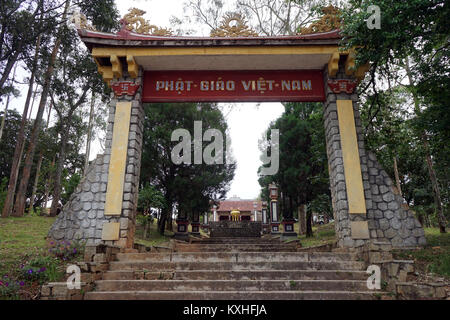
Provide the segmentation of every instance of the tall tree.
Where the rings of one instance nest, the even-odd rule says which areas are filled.
[[[59,20],[60,24],[56,36],[52,35],[54,38],[54,44],[51,50],[51,53],[47,55],[48,59],[43,65],[43,70],[41,78],[42,92],[39,107],[31,140],[27,152],[26,160],[21,180],[17,194],[13,214],[17,216],[22,216],[24,211],[27,187],[31,172],[32,163],[36,147],[37,135],[38,130],[42,122],[42,117],[47,100],[52,84],[52,78],[55,64],[61,44],[64,39],[67,44],[67,38],[63,39],[64,33],[67,29],[66,23],[71,2],[70,0],[64,1],[64,11],[62,16]],[[74,0],[73,3],[79,6],[89,19],[95,23],[99,30],[110,30],[117,28],[117,19],[118,13],[113,0],[91,1],[78,1]],[[3,211],[3,216],[7,216],[10,214],[12,205],[9,202]],[[12,196],[8,196],[12,204],[14,190],[10,189],[7,194],[12,193]],[[98,9],[104,11],[95,11]],[[76,39],[72,36],[72,40]]]
[[[22,177],[16,197],[16,200],[14,205],[13,216],[19,217],[23,216],[26,202],[26,192],[31,172],[36,145],[44,111],[46,105],[51,83],[54,70],[54,67],[57,56],[62,40],[65,25],[61,25],[59,29],[50,57],[43,81],[41,98],[29,146],[27,151],[25,165],[23,171]],[[64,12],[62,19],[63,24],[66,21],[70,5],[70,1],[66,1]],[[5,205],[4,216],[9,216],[9,211],[7,205]]]
[[[368,1],[350,0],[343,11],[343,31],[346,48],[356,48],[357,64],[371,63],[370,76],[367,81],[367,86],[371,87],[373,95],[371,117],[374,118],[379,112],[382,105],[379,92],[381,85],[377,85],[377,78],[385,82],[396,82],[405,86],[409,91],[413,98],[412,106],[415,111],[417,119],[421,122],[422,114],[431,108],[437,110],[446,108],[442,101],[448,101],[450,86],[448,79],[450,74],[449,60],[450,52],[449,40],[450,26],[445,22],[450,14],[450,6],[448,1],[438,0],[425,0],[401,2],[392,0],[383,0],[376,3],[380,10],[381,28],[372,30],[367,27],[367,21],[371,14],[367,9],[372,3]],[[421,140],[425,151],[424,160],[427,164],[428,170],[428,175],[433,187],[440,230],[444,234],[447,223],[441,197],[440,182],[435,169],[436,164],[431,153],[433,149],[427,136],[428,131],[436,131],[430,127],[423,127],[423,130],[416,133]],[[408,82],[403,80],[405,72],[398,72],[399,67],[406,69],[406,74],[410,78]],[[439,136],[446,136],[445,129]]]
[[[271,124],[266,134],[267,138],[261,141],[270,141],[272,128],[280,130],[279,146],[280,150],[279,169],[278,173],[273,176],[264,176],[259,179],[262,190],[263,198],[268,199],[268,192],[267,187],[269,183],[274,182],[278,185],[282,196],[281,203],[281,210],[285,218],[292,218],[300,205],[307,205],[307,236],[312,236],[311,220],[313,210],[329,207],[330,201],[327,159],[325,144],[325,137],[322,119],[322,105],[315,103],[285,103],[285,111],[281,117]],[[265,152],[266,146],[262,144],[260,148]],[[329,214],[331,210],[324,211]]]
[[[317,10],[312,10],[320,5],[331,1],[319,0],[312,1],[302,0],[293,1],[277,0],[236,0],[232,2],[226,2],[222,0],[188,0],[185,5],[185,11],[190,15],[194,16],[198,22],[208,26],[211,30],[216,29],[220,25],[225,14],[230,11],[241,13],[248,21],[251,26],[261,35],[267,36],[286,35],[293,35],[297,34],[298,30],[312,21],[317,17]],[[183,19],[173,19],[179,24],[183,23]]]
[[[141,172],[141,185],[149,183],[162,192],[165,198],[166,206],[162,211],[159,223],[159,233],[164,234],[166,221],[170,219],[173,209],[178,206],[178,210],[184,210],[189,214],[196,212],[205,212],[210,200],[224,199],[234,175],[235,162],[211,165],[203,164],[194,165],[193,148],[191,149],[192,164],[176,164],[172,162],[171,153],[177,142],[172,142],[171,137],[174,130],[182,128],[189,131],[193,140],[194,134],[194,121],[203,121],[203,131],[210,129],[217,129],[225,135],[227,128],[226,122],[216,105],[206,104],[199,105],[191,103],[182,104],[153,104],[145,106],[146,116],[144,124],[144,139]],[[205,147],[210,144],[204,141],[201,146]]]

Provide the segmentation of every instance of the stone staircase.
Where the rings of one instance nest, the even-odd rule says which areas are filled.
[[[94,291],[86,293],[86,300],[253,300],[354,299],[377,299],[381,292],[367,290],[366,282],[368,276],[365,272],[365,263],[358,260],[354,253],[323,252],[297,252],[297,242],[287,244],[269,239],[210,239],[206,240],[192,240],[190,244],[177,243],[172,251],[166,252],[118,253],[115,261],[110,262],[109,271],[104,273],[102,280],[96,281]]]

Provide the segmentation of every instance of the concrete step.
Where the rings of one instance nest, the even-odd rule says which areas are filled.
[[[351,291],[271,291],[267,292],[255,291],[193,291],[189,292],[177,291],[111,291],[97,292],[95,291],[86,293],[86,300],[230,300],[228,301],[237,300],[374,300],[378,299],[376,292],[364,291],[357,292]]]
[[[192,253],[185,252],[181,253],[125,253],[117,254],[117,261],[148,261],[171,262],[247,262],[251,263],[256,262],[269,262],[273,261],[294,262],[327,262],[348,261],[352,261],[356,260],[356,255],[349,253],[337,253],[325,252],[321,253],[295,252],[286,253],[288,252],[242,252],[235,253],[227,252],[213,252],[209,253],[199,252]]]
[[[289,291],[363,291],[368,290],[366,281],[352,280],[256,280],[105,280],[101,281],[96,281],[96,291],[185,291],[189,292],[194,291]]]
[[[282,242],[278,239],[264,238],[205,238],[203,239],[192,239],[191,238],[190,243],[195,244],[228,244],[232,243],[237,244],[241,243],[256,244],[278,244]]]
[[[103,274],[103,280],[137,280],[141,279],[150,280],[359,280],[363,281],[367,280],[368,276],[365,271],[320,270],[284,270],[280,271],[268,270],[261,270],[249,272],[247,271],[231,271],[209,270],[179,271],[163,271],[147,272],[128,270],[120,271],[109,271]]]
[[[297,252],[297,244],[283,244],[279,243],[275,244],[259,244],[241,243],[239,244],[176,244],[175,251],[182,252]]]
[[[296,261],[294,262],[290,261],[286,262],[282,261],[272,262],[187,262],[183,261],[177,262],[131,261],[115,261],[110,263],[110,271],[127,270],[138,270],[159,271],[188,270],[274,270],[364,270],[364,262],[354,261],[324,262],[312,262]]]

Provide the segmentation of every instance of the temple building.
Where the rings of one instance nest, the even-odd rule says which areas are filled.
[[[249,200],[241,199],[237,197],[234,197],[227,200],[220,202],[218,206],[212,208],[211,210],[213,217],[212,221],[218,222],[219,221],[262,221],[262,201],[258,200]]]

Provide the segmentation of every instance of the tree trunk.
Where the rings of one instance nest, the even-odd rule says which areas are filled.
[[[2,77],[0,79],[0,92],[3,88],[7,80],[12,69],[16,64],[20,54],[20,51],[22,47],[22,43],[20,43],[18,47],[16,52],[9,58],[4,70]]]
[[[41,151],[40,155],[36,172],[35,182],[34,182],[32,194],[30,202],[29,213],[31,213],[33,208],[35,198],[39,181],[41,168],[43,160],[44,154],[43,156],[43,151]],[[48,129],[49,125],[50,117],[52,108],[52,104],[51,102],[49,109],[47,118],[47,122],[46,129]]]
[[[28,116],[29,121],[31,119],[34,106],[34,104],[37,92],[38,92],[38,87],[39,87],[37,83],[36,86],[36,87],[34,91],[32,100],[29,113]]]
[[[39,36],[37,40],[32,70],[31,74],[29,87],[22,117],[21,125],[19,131],[15,148],[11,169],[9,181],[7,194],[4,205],[2,213],[2,217],[6,218],[11,215],[12,208],[13,204],[19,171],[25,144],[25,129],[30,102],[33,91],[33,87],[35,76],[37,69],[37,65],[40,47],[41,37]]]
[[[10,97],[8,94],[6,104],[5,106],[4,113],[1,123],[0,128],[0,141],[1,141],[3,133],[6,120],[8,109],[9,107]]]
[[[149,222],[148,219],[146,219],[144,227],[143,238],[145,239],[149,238],[147,236],[149,226]]]
[[[425,132],[422,137],[423,142],[426,150],[427,150],[426,154],[426,158],[428,169],[434,192],[435,196],[435,200],[437,208],[438,218],[439,223],[440,233],[446,233],[446,228],[447,222],[444,213],[441,197],[440,190],[430,154],[430,149],[428,141]]]
[[[54,66],[56,59],[62,40],[62,26],[56,40],[45,76],[44,84],[42,90],[41,98],[38,111],[33,129],[32,134],[26,156],[25,165],[23,171],[22,178],[17,195],[13,213],[14,216],[19,217],[23,216],[25,207],[26,192],[31,172],[31,168],[33,163],[33,159],[39,135],[42,118],[49,93],[52,78],[54,71]],[[70,4],[69,0],[66,3],[62,20],[65,22],[67,15]]]
[[[0,128],[0,141],[1,141],[4,129],[5,124],[10,101],[10,95],[8,95],[6,104],[5,109]],[[17,63],[14,68],[12,79],[11,81],[12,85],[14,84],[16,73],[17,67]]]
[[[45,195],[43,207],[42,207],[46,215],[48,214],[47,211],[47,207],[50,190],[50,186],[52,179],[52,170],[50,170],[50,174],[45,184]],[[51,168],[53,168],[55,164],[55,156],[54,156],[51,164]]]
[[[302,235],[306,234],[306,214],[305,210],[306,206],[305,205],[301,205],[298,207],[298,211],[299,229],[299,234]]]
[[[167,230],[172,232],[173,230],[173,225],[172,212],[168,212],[167,223],[166,230],[167,228]]]
[[[69,130],[70,125],[69,123],[62,127],[63,129],[61,139],[61,145],[56,170],[53,190],[52,205],[50,211],[50,217],[56,217],[57,213],[58,213],[59,203],[61,197],[62,187],[62,173],[66,156],[66,149],[68,137],[67,131]],[[69,115],[68,120],[72,117]]]
[[[313,237],[312,222],[312,211],[310,206],[307,206],[306,224],[306,237],[308,238]]]
[[[37,190],[40,174],[42,164],[43,160],[43,154],[41,151],[39,158],[36,171],[36,175],[33,186],[32,195],[30,199],[30,204],[28,212],[28,214],[31,214],[32,210],[33,210],[34,202]]]
[[[90,112],[88,128],[87,143],[86,148],[86,152],[84,170],[84,174],[85,176],[88,168],[90,155],[90,151],[92,135],[92,127],[93,117],[95,102],[95,94],[96,93],[92,92],[92,96]]]
[[[164,236],[165,232],[166,223],[167,219],[167,211],[166,209],[162,211],[161,216],[159,222],[158,230],[160,234]]]
[[[402,195],[402,193],[400,181],[398,169],[397,158],[398,157],[394,157],[394,171],[396,182],[396,184],[399,194]]]
[[[424,146],[426,157],[427,166],[434,193],[434,196],[437,210],[440,232],[441,233],[446,233],[446,228],[447,222],[444,213],[439,185],[437,179],[435,171],[433,165],[431,154],[431,150],[429,144],[427,135],[425,131],[423,131],[421,136],[422,142]],[[412,92],[415,108],[415,112],[418,117],[421,113],[419,103],[419,99],[414,91]],[[407,57],[405,67],[409,81],[409,86],[414,86],[414,83],[412,79],[412,75],[410,70],[408,58]]]

